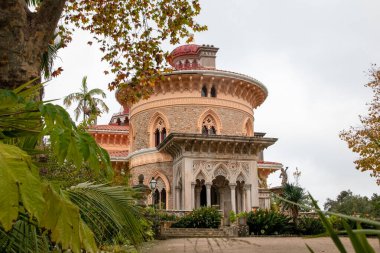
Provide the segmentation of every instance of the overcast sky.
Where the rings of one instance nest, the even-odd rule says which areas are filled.
[[[378,26],[380,22],[380,1],[376,0],[248,0],[244,1],[218,0],[202,0],[201,4],[203,9],[199,21],[208,26],[209,30],[195,35],[195,43],[200,44],[212,44],[220,48],[217,57],[217,68],[249,75],[263,82],[269,90],[269,96],[262,106],[255,111],[255,131],[266,132],[268,137],[278,137],[279,141],[265,152],[265,160],[280,162],[289,167],[289,180],[294,181],[292,173],[297,166],[301,171],[300,184],[309,191],[323,204],[327,198],[335,198],[340,191],[350,189],[356,194],[371,196],[374,193],[380,193],[380,189],[369,175],[356,170],[353,161],[357,157],[338,136],[340,131],[359,124],[358,114],[365,114],[367,110],[366,103],[370,101],[372,94],[364,85],[368,80],[366,73],[372,63],[380,63],[380,34]],[[109,78],[102,75],[107,65],[100,62],[100,54],[96,47],[91,47],[85,44],[90,38],[85,32],[78,32],[69,46],[60,52],[56,66],[62,66],[64,70],[61,76],[51,82],[46,89],[46,99],[59,98],[78,90],[83,76],[88,74],[88,84],[90,88],[99,87],[106,91]],[[120,106],[116,101],[113,93],[107,91],[108,97],[106,101],[110,108],[110,114],[102,116],[98,123],[107,124],[112,114],[120,110]],[[270,177],[271,187],[280,183],[277,172]]]

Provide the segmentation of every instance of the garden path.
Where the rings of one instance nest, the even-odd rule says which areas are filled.
[[[316,253],[331,253],[338,252],[331,239],[327,237],[307,239],[296,237],[249,237],[247,238],[189,238],[171,239],[159,241],[146,245],[143,250],[144,253],[171,253],[204,253],[208,252],[219,253],[285,253],[307,253],[309,252],[305,245],[306,242]],[[380,253],[379,240],[370,238],[369,240],[375,249],[376,252]],[[354,252],[350,245],[349,238],[341,238],[348,252]]]

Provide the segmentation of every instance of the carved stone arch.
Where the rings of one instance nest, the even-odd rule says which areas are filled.
[[[163,122],[164,127],[166,131],[166,135],[168,135],[170,132],[170,127],[169,122],[167,118],[163,113],[159,112],[155,112],[150,119],[148,126],[148,135],[150,136],[150,140],[149,143],[150,147],[155,147],[155,136],[156,126],[159,120],[162,120]]]
[[[243,122],[242,129],[242,135],[245,136],[252,136],[254,135],[253,126],[253,121],[251,117],[247,117]]]
[[[194,181],[199,180],[201,182],[203,179],[204,181],[204,182],[208,181],[205,175],[201,169],[197,174],[194,179]]]
[[[238,182],[242,183],[243,182],[247,182],[247,180],[243,173],[241,171],[237,176],[235,181]]]
[[[230,173],[229,175],[227,167],[223,164],[218,164],[215,168],[212,175],[213,175],[213,178],[216,178],[218,176],[222,176],[226,178],[228,180],[230,180]]]
[[[153,177],[157,180],[159,179],[157,178],[161,178],[164,183],[166,192],[169,193],[171,188],[170,189],[170,184],[166,176],[162,173],[158,171],[156,171]]]
[[[222,130],[222,126],[221,121],[218,115],[211,109],[207,109],[201,114],[198,120],[197,128],[199,133],[202,133],[202,128],[203,122],[206,118],[206,117],[210,116],[214,121],[216,125],[216,134],[220,134]]]

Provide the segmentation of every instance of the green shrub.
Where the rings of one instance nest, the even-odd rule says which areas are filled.
[[[201,208],[193,210],[191,213],[185,216],[180,218],[176,223],[172,224],[172,227],[177,228],[218,228],[220,225],[221,219],[222,217],[218,210],[214,208],[210,207],[201,207]]]
[[[325,232],[325,228],[324,228],[323,224],[319,218],[303,217],[301,218],[299,218],[297,228],[298,233],[305,235],[316,235],[321,234]]]
[[[237,217],[234,211],[231,210],[229,213],[229,220],[231,224],[235,222],[237,219]]]
[[[247,222],[248,227],[249,225],[249,230],[250,234],[254,233],[256,235],[264,235],[283,234],[292,233],[292,226],[290,223],[291,218],[284,215],[278,212],[273,211],[269,210],[258,210],[255,212],[252,211],[248,213]]]

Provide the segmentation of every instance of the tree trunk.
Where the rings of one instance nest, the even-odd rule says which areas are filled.
[[[41,56],[48,46],[63,10],[64,6],[66,0],[44,0],[38,9],[38,12],[30,12],[24,0],[0,0],[0,88],[7,89],[12,89],[17,87],[24,83],[40,76],[40,72]]]

